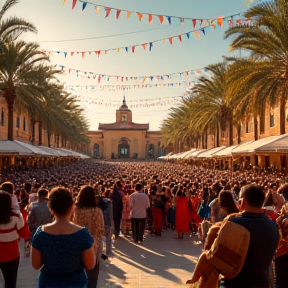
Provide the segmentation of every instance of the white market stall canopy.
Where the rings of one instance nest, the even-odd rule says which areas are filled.
[[[75,151],[70,150],[65,148],[55,148],[55,150],[60,151],[62,153],[67,154],[64,156],[71,156],[83,158],[90,158],[90,157],[84,154],[79,153]]]
[[[187,159],[191,159],[195,158],[201,153],[205,151],[207,151],[207,149],[199,149],[195,151],[190,154],[185,158]]]
[[[174,158],[178,159],[183,159],[188,155],[195,151],[197,149],[193,148],[192,150],[186,151],[179,154]]]
[[[32,145],[32,144],[27,143],[15,140],[13,141],[24,147],[31,150],[33,153],[34,154],[40,155],[43,156],[51,156],[54,155],[41,149],[40,147]]]
[[[232,150],[232,155],[248,154],[252,154],[256,153],[265,152],[271,153],[288,152],[288,134],[283,134],[285,135],[272,136],[263,138],[256,141],[250,142],[251,143],[248,142]]]
[[[200,153],[196,156],[194,157],[199,158],[210,158],[216,153],[221,150],[225,149],[227,147],[223,146],[220,146],[222,147],[217,147],[209,149]]]

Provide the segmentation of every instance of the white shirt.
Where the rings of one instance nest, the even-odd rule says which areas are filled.
[[[146,210],[149,206],[149,197],[143,192],[134,192],[134,193],[130,195],[129,200],[130,198],[130,208],[131,206],[130,217],[133,218],[146,218]]]

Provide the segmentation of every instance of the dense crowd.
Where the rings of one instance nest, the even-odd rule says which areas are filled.
[[[16,280],[19,261],[18,237],[25,239],[25,250],[27,257],[31,252],[32,264],[35,269],[41,269],[39,280],[39,287],[96,287],[101,257],[105,259],[113,254],[111,238],[118,237],[121,233],[129,237],[132,231],[131,241],[141,244],[144,240],[144,231],[160,237],[164,229],[176,229],[178,239],[198,234],[205,250],[209,250],[226,216],[242,210],[240,201],[247,198],[250,204],[249,191],[242,197],[244,187],[256,186],[260,187],[264,197],[260,207],[281,229],[281,240],[286,240],[286,218],[285,201],[288,201],[288,184],[285,184],[285,175],[279,172],[249,170],[233,172],[224,170],[214,170],[182,164],[151,161],[147,162],[138,161],[130,162],[107,162],[88,159],[80,160],[69,166],[34,169],[25,167],[20,170],[1,170],[0,215],[0,250],[11,249],[13,253],[0,253],[0,265],[7,287],[16,287]],[[282,243],[281,249],[286,252],[280,255],[278,274],[282,282],[276,288],[287,287],[287,277],[284,272],[288,264],[287,256],[288,248]],[[106,247],[103,251],[103,238]],[[216,231],[215,237],[210,236]],[[7,243],[13,243],[10,248]],[[286,286],[281,286],[283,280]]]

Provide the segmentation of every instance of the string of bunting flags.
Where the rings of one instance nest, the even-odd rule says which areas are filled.
[[[178,41],[183,42],[184,38],[191,39],[191,34],[194,34],[195,38],[198,39],[200,38],[200,35],[206,35],[207,29],[213,27],[211,28],[215,29],[217,24],[218,27],[223,27],[223,22],[227,22],[230,28],[231,26],[246,24],[251,26],[252,22],[250,19],[238,18],[235,22],[232,20],[233,16],[240,16],[240,14],[236,14],[225,17],[218,18],[216,25],[212,20],[208,22],[206,26],[186,32],[181,33],[170,37],[167,37],[143,43],[113,48],[96,50],[84,51],[75,51],[43,50],[44,53],[49,56],[52,55],[64,55],[65,59],[68,56],[80,55],[83,59],[87,55],[97,55],[98,57],[101,55],[106,55],[110,51],[116,51],[119,53],[121,50],[126,52],[130,52],[134,53],[136,51],[136,47],[140,47],[141,49],[151,51],[155,43],[159,42],[164,43],[169,42],[172,46],[174,39],[178,39]]]
[[[166,88],[173,87],[179,87],[184,84],[191,87],[192,86],[197,82],[195,81],[191,81],[187,82],[183,82],[163,83],[152,84],[130,85],[79,85],[65,85],[65,88],[74,91],[87,91],[91,92],[102,91],[112,91],[142,89],[149,88],[168,87]]]
[[[180,72],[178,72],[167,74],[160,75],[140,76],[125,76],[115,75],[99,74],[92,72],[85,71],[73,68],[70,68],[63,65],[55,64],[54,66],[55,68],[59,68],[62,72],[62,74],[66,74],[68,73],[74,75],[78,77],[84,77],[90,79],[97,79],[98,83],[102,81],[109,82],[110,80],[114,80],[118,82],[141,81],[143,84],[146,80],[151,82],[155,80],[163,81],[168,79],[172,79],[172,76],[177,75],[181,77],[186,76],[197,76],[201,74],[203,69],[197,69]]]
[[[179,104],[182,100],[184,96],[172,96],[165,99],[163,98],[151,99],[129,100],[129,108],[144,108],[155,107],[171,105]],[[85,98],[85,99],[81,96],[78,95],[77,98],[79,98],[78,101],[82,103],[82,105],[86,106],[90,108],[91,108],[91,105],[103,106],[108,107],[120,107],[118,106],[122,103],[119,99],[119,101],[112,101],[100,99],[89,98]]]
[[[182,25],[184,25],[185,21],[191,22],[194,29],[197,24],[202,25],[206,21],[213,23],[217,20],[218,26],[222,26],[223,21],[223,17],[218,17],[214,19],[184,17],[168,15],[148,13],[137,11],[121,9],[98,4],[92,3],[88,1],[79,0],[80,3],[82,3],[82,11],[84,11],[88,5],[94,8],[97,14],[100,12],[100,9],[103,9],[105,14],[105,18],[108,18],[111,14],[112,11],[115,11],[115,19],[119,19],[121,13],[126,13],[126,20],[131,19],[131,14],[136,14],[139,21],[143,21],[142,20],[145,14],[146,17],[147,15],[148,23],[152,23],[154,19],[158,20],[160,24],[164,24],[166,21],[170,25],[172,25],[172,20],[175,19]],[[239,16],[243,13],[242,12],[229,16],[233,22],[233,17]],[[77,3],[77,0],[72,0],[72,10],[74,9]],[[67,0],[62,0],[62,4],[65,5],[67,2]]]

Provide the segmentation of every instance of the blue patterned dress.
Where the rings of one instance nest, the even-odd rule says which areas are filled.
[[[64,235],[54,235],[44,232],[40,226],[37,230],[32,240],[32,246],[41,252],[43,265],[40,273],[38,284],[38,288],[82,288],[86,287],[87,279],[85,268],[82,258],[82,252],[90,248],[93,244],[93,239],[86,228],[84,228],[72,234]]]

